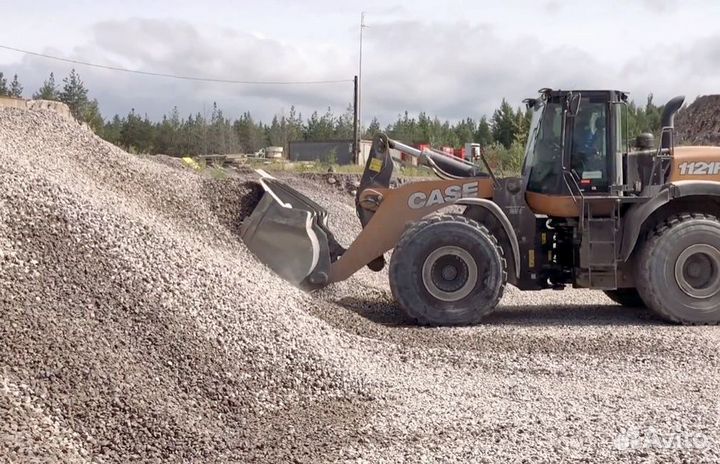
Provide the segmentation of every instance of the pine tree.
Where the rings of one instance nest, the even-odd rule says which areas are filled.
[[[353,124],[354,114],[353,108],[351,104],[349,104],[346,109],[345,113],[336,119],[335,126],[335,132],[334,137],[339,140],[348,139],[352,139],[354,135],[354,128]]]
[[[113,119],[105,123],[103,129],[102,133],[104,139],[113,144],[117,145],[121,145],[121,132],[125,121],[116,114]]]
[[[191,138],[191,130],[193,126],[194,122],[191,114],[187,119],[182,121],[180,129],[180,140],[179,145],[181,154],[189,155],[193,154],[192,149]]]
[[[0,96],[8,96],[10,95],[9,90],[7,86],[7,80],[4,76],[2,72],[0,72]]]
[[[494,140],[509,149],[516,138],[518,131],[516,115],[511,105],[503,98],[500,108],[494,112],[492,119],[492,132]]]
[[[425,117],[425,113],[420,113],[420,125],[415,118],[410,118],[407,110],[402,115],[398,115],[398,119],[394,124],[390,124],[387,129],[388,135],[392,138],[409,143],[428,143],[430,140],[426,137],[429,137],[430,127],[429,119]]]
[[[121,143],[128,151],[136,153],[153,153],[155,131],[153,129],[153,125],[149,120],[146,114],[143,118],[138,115],[133,108],[127,117],[120,132],[120,139]]]
[[[138,146],[140,143],[140,134],[141,130],[140,127],[141,121],[135,112],[133,107],[124,122],[120,134],[120,143],[127,151],[136,151]]]
[[[320,116],[315,111],[308,120],[305,129],[305,139],[311,141],[325,141],[333,139],[335,131],[336,119],[329,107],[327,111],[324,115]]]
[[[268,129],[268,138],[270,145],[275,146],[284,146],[284,134],[283,127],[284,123],[284,119],[282,117],[283,123],[280,122],[277,115],[275,115]]]
[[[154,129],[153,124],[148,117],[147,113],[146,113],[142,122],[142,127],[144,139],[143,141],[142,150],[143,153],[155,153],[155,133]]]
[[[23,90],[23,86],[19,83],[17,74],[15,74],[11,83],[10,91],[9,92],[10,96],[18,98],[22,97]]]
[[[483,147],[489,147],[493,142],[493,138],[491,129],[486,117],[484,115],[480,121],[476,132],[474,136],[474,141],[478,143]]]
[[[155,134],[155,147],[156,153],[167,154],[171,154],[171,149],[173,136],[173,132],[171,124],[166,115],[163,115],[161,123],[156,124],[154,128]]]
[[[266,139],[265,128],[261,123],[256,125],[250,113],[246,111],[233,125],[241,151],[248,153],[254,153],[265,146],[266,146]]]
[[[441,131],[442,137],[441,139],[443,147],[444,146],[456,148],[461,146],[461,142],[457,133],[454,129],[450,124],[450,122],[446,120],[441,127]]]
[[[172,136],[168,150],[168,154],[178,156],[184,154],[182,146],[182,123],[177,106],[174,106],[170,114],[169,122],[172,132]]]
[[[224,128],[225,124],[225,119],[221,109],[218,107],[217,102],[213,102],[213,106],[211,114],[209,133],[209,141],[208,139],[210,154],[224,154],[228,153],[228,145],[226,135]]]
[[[197,112],[194,119],[194,124],[191,128],[191,145],[192,149],[191,153],[196,154],[201,154],[208,155],[207,130],[207,121],[203,114]]]
[[[372,140],[375,136],[377,134],[380,132],[380,124],[377,118],[373,117],[370,124],[365,132],[363,138]]]
[[[477,127],[476,123],[473,119],[468,117],[457,124],[453,129],[458,141],[461,145],[469,142],[473,142]]]
[[[291,106],[287,120],[287,142],[303,140],[303,121],[302,114],[297,114],[294,106]]]
[[[516,112],[516,119],[515,117],[517,132],[516,130],[515,139],[518,143],[524,147],[527,142],[531,116],[531,111],[523,111],[522,108],[518,108]]]
[[[82,110],[82,121],[86,122],[90,127],[97,135],[102,136],[102,131],[104,127],[104,122],[101,114],[99,108],[98,100],[94,99],[86,104]]]
[[[33,94],[32,98],[38,100],[58,100],[58,92],[55,81],[54,75],[55,74],[51,72],[48,80],[44,81],[42,86],[37,92]]]
[[[418,115],[417,126],[414,118],[409,118],[406,111],[402,123],[403,129],[408,135],[408,140],[412,143],[423,143],[438,144],[438,139],[437,134],[432,119],[424,112],[422,112]]]
[[[646,130],[657,134],[661,128],[661,115],[662,107],[654,106],[653,99],[654,97],[652,93],[648,95],[645,111]]]
[[[63,79],[64,84],[62,92],[59,95],[59,100],[67,104],[75,118],[80,121],[84,122],[85,110],[89,103],[88,96],[88,90],[74,69],[72,69],[70,75]]]

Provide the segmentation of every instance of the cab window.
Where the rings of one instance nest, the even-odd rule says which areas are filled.
[[[608,173],[608,149],[607,124],[608,117],[607,110],[607,103],[603,101],[594,101],[590,98],[583,98],[578,112],[574,118],[572,135],[570,163],[581,189],[585,191],[599,191],[606,190],[609,184]]]
[[[562,136],[562,122],[564,115],[562,104],[558,102],[538,102],[533,109],[533,115],[531,123],[525,161],[524,173],[528,178],[527,190],[537,192],[555,192],[558,187],[558,183],[561,178]]]

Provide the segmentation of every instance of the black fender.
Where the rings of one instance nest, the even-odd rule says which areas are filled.
[[[520,277],[520,252],[518,239],[510,221],[507,216],[497,204],[490,200],[479,198],[463,198],[451,204],[453,205],[475,206],[485,209],[495,217],[502,226],[510,242],[513,255],[516,278]]]
[[[628,260],[634,249],[644,224],[651,215],[661,207],[678,198],[696,196],[710,196],[717,197],[720,201],[720,183],[713,181],[689,180],[685,181],[679,181],[666,185],[654,196],[647,201],[634,206],[623,216],[623,233],[619,258],[623,261]]]

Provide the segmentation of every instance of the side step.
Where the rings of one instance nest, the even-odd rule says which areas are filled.
[[[586,269],[588,287],[606,290],[613,290],[617,288],[618,280],[617,251],[618,214],[617,203],[614,203],[609,217],[598,217],[593,215],[592,208],[592,202],[585,197],[583,211],[583,243],[581,247],[581,268]]]

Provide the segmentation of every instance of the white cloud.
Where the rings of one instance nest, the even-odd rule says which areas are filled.
[[[698,15],[688,10],[641,21],[625,16],[597,16],[598,6],[589,5],[587,15],[575,4],[562,3],[562,8],[547,7],[552,1],[528,9],[526,2],[512,1],[513,8],[467,9],[452,2],[432,16],[427,15],[429,5],[399,6],[370,2],[363,61],[363,114],[367,123],[373,115],[387,123],[405,110],[454,119],[491,113],[504,96],[515,106],[542,87],[587,88],[618,88],[631,91],[640,102],[652,91],[660,103],[678,93],[695,94],[716,92],[720,47],[712,29],[695,28],[681,38],[669,33],[668,25]],[[219,18],[217,25],[185,18],[136,18],[88,21],[81,39],[73,38],[70,48],[57,41],[57,49],[45,48],[48,53],[112,65],[157,72],[246,80],[306,80],[351,79],[357,68],[357,17],[339,23],[337,13],[319,14],[312,22],[292,21],[290,17],[280,17],[277,23],[257,23],[258,28],[236,27]],[[217,100],[227,115],[236,116],[245,111],[265,120],[293,104],[307,116],[312,110],[324,111],[329,106],[340,113],[352,99],[352,84],[301,86],[229,85],[179,81],[80,67],[76,67],[107,115],[127,113],[132,108],[155,119],[177,104],[182,114],[200,112]],[[59,80],[72,66],[36,58],[11,56],[0,68],[6,74],[18,73],[29,94],[54,69]],[[300,15],[297,5],[286,4],[288,14]],[[680,8],[673,0],[661,1],[665,8]],[[647,9],[638,2],[635,12]],[[271,2],[277,9],[284,2]]]
[[[261,81],[305,81],[335,79],[352,79],[352,75],[338,73],[338,69],[351,69],[352,65],[340,50],[330,45],[309,49],[254,34],[235,31],[201,31],[187,22],[134,18],[121,21],[105,21],[94,25],[91,40],[75,48],[67,57],[108,65],[162,73],[223,79]],[[221,84],[176,80],[77,66],[78,70],[94,97],[98,98],[105,114],[125,113],[132,108],[156,118],[176,104],[184,112],[195,112],[217,100],[230,115],[249,110],[266,120],[280,110],[294,104],[306,111],[317,109],[324,111],[329,105],[342,111],[352,99],[352,83],[316,86],[290,85],[285,86]],[[72,65],[48,61],[27,55],[18,65],[4,67],[18,73],[25,79],[28,90],[36,87],[54,69],[57,77],[66,73]]]

